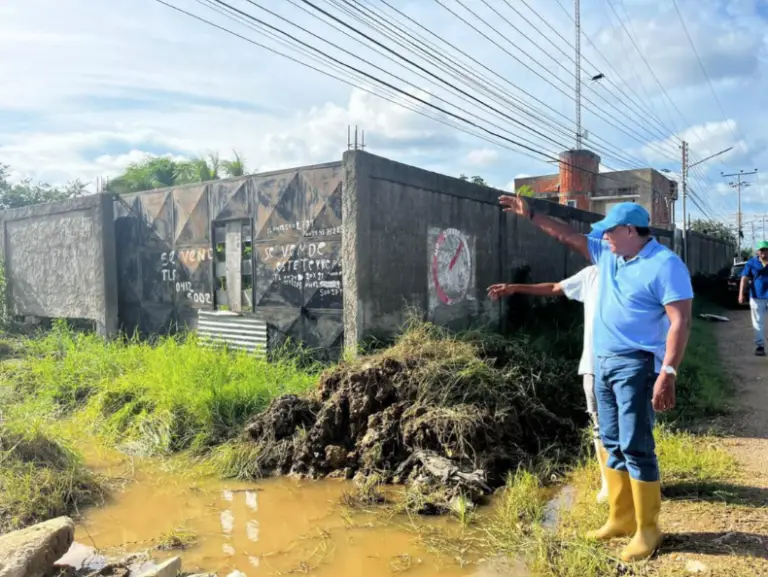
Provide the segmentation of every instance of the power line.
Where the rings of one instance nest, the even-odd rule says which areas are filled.
[[[393,85],[382,81],[358,69],[340,61],[297,39],[281,30],[275,29],[279,32],[289,38],[301,44],[314,50],[323,56],[338,64],[342,65],[356,73],[362,75],[369,80],[373,80],[378,82],[384,86],[405,96],[413,99],[423,104],[463,122],[490,135],[503,140],[534,153],[556,161],[578,170],[594,174],[600,174],[570,164],[556,159],[552,158],[551,154],[534,148],[523,145],[519,142],[510,139],[491,131],[484,127],[461,116],[434,105],[402,90]],[[158,0],[163,4],[195,18],[210,24],[224,31],[246,40],[251,43],[269,50],[306,66],[312,69],[328,75],[349,84],[350,83],[336,76],[308,65],[296,59],[278,52],[262,44],[253,41],[231,31],[169,4]],[[405,106],[404,107],[435,120],[441,121],[442,123],[458,129],[468,134],[490,141],[487,137],[459,127],[454,122],[446,123],[444,119],[425,114],[423,110],[415,109]],[[402,107],[404,102],[384,98],[382,98]],[[617,180],[606,174],[599,175],[608,180]],[[246,13],[239,11],[257,22],[261,22]],[[224,2],[218,0],[214,0],[219,4],[228,5]],[[367,89],[367,91],[381,97],[381,95]],[[502,146],[511,150],[516,150],[505,145]]]
[[[690,127],[701,144],[709,153],[707,146],[695,126],[690,123],[682,113],[678,107],[671,98],[666,90],[654,72],[648,61],[640,49],[628,28],[617,12],[612,0],[605,0],[616,17],[638,53],[656,82],[663,94],[683,121],[686,127]],[[627,15],[629,21],[628,12]]]
[[[394,13],[404,18],[458,54],[462,55],[506,84],[526,95],[529,98],[541,105],[569,123],[573,124],[573,120],[567,117],[554,108],[524,89],[512,83],[504,76],[500,75],[486,65],[459,48],[454,44],[446,40],[387,2],[387,0],[378,0]],[[415,32],[402,22],[397,20],[397,16],[389,15],[387,16],[399,24],[403,30],[407,30],[409,35],[418,39],[420,43],[429,46],[434,50],[440,50],[419,34]],[[592,134],[592,139],[606,143],[609,147],[617,148],[608,141],[596,134]],[[486,82],[492,82],[485,77],[469,71],[465,65],[461,64],[462,69]],[[553,120],[537,109],[530,107],[549,120]],[[495,84],[497,90],[505,91],[499,85]],[[455,61],[460,64],[460,58]],[[598,149],[605,156],[609,156]],[[371,17],[376,16],[371,12]],[[357,4],[357,0],[351,0]],[[512,99],[518,99],[512,95]],[[626,153],[618,153],[624,155]]]
[[[381,84],[394,92],[418,102],[460,122],[521,149],[513,148],[508,145],[492,141],[485,136],[479,135],[483,139],[508,149],[534,158],[541,157],[570,167],[576,170],[600,176],[608,180],[617,180],[610,176],[585,169],[554,157],[547,153],[496,133],[474,122],[426,101],[395,86],[377,79],[371,75],[345,64],[345,66],[365,77]],[[257,46],[284,57],[306,67],[331,77],[375,95],[396,105],[406,107],[403,102],[384,97],[369,88],[359,87],[338,76],[312,66],[261,43],[253,40],[199,16],[189,12],[162,0],[156,0],[161,4]],[[441,117],[435,117],[425,113],[421,108],[410,109],[417,113],[477,137],[477,134]],[[337,59],[317,51],[338,63]]]
[[[632,96],[626,92],[607,75],[606,78],[607,82],[611,84],[620,92],[622,96],[635,104],[642,113],[647,115],[653,120],[657,122],[657,126],[661,128],[662,133],[669,133],[674,139],[676,129],[670,129],[650,107],[644,108],[632,98]],[[582,31],[582,35],[607,66],[613,74],[629,87],[629,84],[598,47],[589,35]],[[562,4],[561,0],[554,0],[564,13],[573,22],[574,18],[570,11]],[[545,19],[539,16],[555,33],[562,37],[556,29],[547,23]],[[644,85],[640,83],[647,99],[652,101]],[[596,70],[600,68],[584,57],[585,61]],[[526,4],[532,12],[536,13],[524,0],[520,0]]]
[[[427,60],[441,70],[461,82],[468,82],[476,86],[478,90],[502,105],[509,104],[540,123],[568,138],[572,134],[548,117],[538,118],[517,102],[525,104],[489,79],[470,70],[459,61],[454,61],[461,69],[453,63],[443,60],[436,47],[403,26],[398,30],[376,14],[363,7],[355,0],[325,0],[352,18],[388,38],[408,51],[413,52],[412,46],[425,55]],[[638,163],[643,164],[643,160],[633,159],[627,154],[600,137],[595,137],[617,152],[610,153],[597,149],[605,158],[613,158],[624,164]],[[509,99],[517,101],[512,104]],[[343,6],[342,2],[350,6]],[[289,0],[292,4],[295,0]]]
[[[488,104],[475,96],[440,77],[406,57],[401,55],[363,32],[357,31],[363,37],[415,67],[459,94],[485,107],[512,122],[519,125],[542,138],[551,142],[563,148],[568,146],[555,140],[548,135],[525,124],[519,120]],[[402,78],[386,70],[324,38],[258,4],[252,0],[245,0],[253,6],[274,16],[337,49],[414,88],[419,88]],[[221,0],[212,0],[216,3],[253,21],[293,40],[314,51],[319,51],[315,47],[294,37],[282,30]],[[307,0],[300,0],[313,7],[325,15],[346,26],[350,26]],[[455,108],[465,114],[472,114],[466,110],[438,96],[432,95],[441,101]],[[331,56],[336,63],[346,67],[351,66]],[[504,127],[491,123],[493,127],[506,131]],[[534,145],[531,141],[524,138],[524,142]]]
[[[675,9],[689,43],[695,55],[702,72],[709,86],[711,92],[723,116],[727,122],[728,116],[725,112],[722,104],[714,88],[710,78],[706,70],[695,46],[690,35],[679,7],[676,0],[672,0],[672,3]],[[728,125],[735,142],[738,140],[735,133],[728,122]]]
[[[437,4],[469,26],[479,34],[502,50],[514,59],[533,72],[540,78],[563,94],[568,98],[575,101],[575,97],[554,84],[541,74],[533,70],[525,63],[500,45],[466,19],[444,4],[443,0],[434,0]],[[610,120],[595,113],[596,116],[633,139],[645,145],[658,147],[658,144],[652,141],[648,142],[630,127],[623,122],[596,105],[589,99],[585,97],[585,100],[616,122]],[[475,12],[469,8],[460,0],[453,0],[468,12],[512,46],[533,60],[541,67],[541,63],[536,60],[501,33]],[[584,105],[585,109],[590,110],[592,109]],[[309,0],[301,0],[306,2]]]
[[[509,0],[503,0],[508,7],[528,24],[543,38],[548,38],[545,34],[521,12],[514,7]],[[562,35],[543,18],[535,12],[525,0],[520,0],[524,5],[541,19],[544,24],[550,29],[572,49],[575,50],[575,46],[570,44]],[[538,47],[538,45],[509,21],[497,10],[489,4],[488,0],[480,0],[501,18],[532,43]],[[593,87],[595,85],[586,85],[591,88],[595,95],[599,97],[602,101],[611,106],[622,115],[623,113],[616,104],[610,101]],[[566,51],[558,47],[550,38],[549,42],[572,63],[576,64],[576,59]],[[568,70],[561,62],[539,47],[544,52],[560,66],[565,69]],[[656,132],[663,140],[667,138],[664,132]],[[628,111],[637,114],[631,107],[624,103]],[[596,68],[591,62],[584,58],[591,67]],[[642,125],[644,129],[650,132],[646,126]],[[611,94],[608,90],[605,91],[612,96],[616,96]],[[573,21],[573,16],[568,15]],[[576,76],[572,72],[571,76]],[[634,102],[630,97],[630,102]]]
[[[401,95],[414,100],[445,115],[457,120],[462,123],[480,130],[491,136],[502,140],[544,159],[561,163],[578,170],[594,173],[583,168],[564,162],[550,154],[524,144],[515,140],[496,133],[472,121],[450,111],[444,109],[421,98],[384,81],[377,79],[372,75],[345,64],[349,68],[368,79],[381,84]],[[321,73],[348,84],[348,82],[330,73],[307,64],[293,57],[261,43],[248,38],[206,19],[171,4],[163,0],[155,0],[161,4],[241,39],[245,41]],[[380,97],[381,95],[363,87],[354,86]],[[401,102],[393,100],[389,101],[401,107]],[[333,57],[327,56],[332,60],[337,61]],[[415,110],[420,114],[423,112]]]

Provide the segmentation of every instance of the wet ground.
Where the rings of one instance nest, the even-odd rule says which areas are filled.
[[[453,554],[431,552],[420,542],[419,532],[406,528],[410,518],[402,514],[393,520],[381,515],[350,510],[340,504],[343,493],[351,489],[351,483],[342,481],[300,481],[284,478],[263,480],[257,483],[221,482],[176,470],[165,471],[148,462],[136,464],[114,456],[96,458],[87,454],[89,465],[109,476],[130,478],[123,489],[115,492],[105,506],[88,511],[77,527],[76,540],[81,546],[94,547],[109,554],[120,554],[148,550],[176,535],[188,538],[194,536],[196,543],[183,551],[154,552],[155,557],[178,555],[182,556],[184,572],[212,572],[224,577],[237,570],[247,576],[301,574],[342,577],[370,577],[389,576],[405,571],[414,576],[456,576],[477,574],[478,568],[473,565],[464,566]],[[417,523],[462,530],[454,518],[418,518]]]

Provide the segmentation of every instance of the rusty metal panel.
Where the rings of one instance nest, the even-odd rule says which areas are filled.
[[[225,346],[232,349],[243,350],[263,356],[267,353],[267,324],[263,321],[250,315],[243,315],[230,311],[206,311],[200,310],[198,316],[197,331],[202,343],[218,346]]]

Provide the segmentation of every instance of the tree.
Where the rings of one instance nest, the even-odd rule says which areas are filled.
[[[728,226],[721,222],[710,220],[697,219],[691,222],[690,226],[690,230],[718,239],[730,244],[735,245],[737,244],[737,239],[735,233],[731,231]]]
[[[120,194],[173,186],[175,182],[177,166],[175,162],[169,158],[159,157],[147,159],[141,162],[130,165],[122,175],[110,181],[107,186],[108,190]]]
[[[522,185],[516,189],[516,193],[518,196],[529,197],[533,197],[534,193],[533,188],[529,185]]]
[[[469,177],[462,173],[459,177],[460,180],[468,181],[474,184],[484,186],[489,186],[485,180],[481,176],[476,175]]]
[[[244,176],[247,172],[245,158],[237,152],[233,150],[233,160],[225,160],[221,161],[221,166],[222,170],[227,177],[231,178]]]
[[[754,250],[753,248],[749,247],[747,248],[742,248],[742,249],[739,255],[738,255],[742,261],[745,261],[749,259],[755,255]]]
[[[229,177],[242,176],[246,174],[244,158],[235,151],[234,159],[221,161],[217,154],[209,154],[207,158],[199,157],[194,157],[188,160],[176,161],[165,157],[149,158],[129,166],[123,174],[109,182],[108,189],[112,192],[120,194],[142,191],[178,185],[211,181],[219,179],[222,172]]]
[[[54,187],[44,182],[35,182],[30,178],[25,178],[20,183],[12,184],[9,180],[9,166],[0,163],[0,209],[8,209],[55,201],[63,200],[87,194],[86,185],[78,179],[69,183],[63,188]]]

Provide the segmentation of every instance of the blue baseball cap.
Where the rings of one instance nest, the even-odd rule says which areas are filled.
[[[603,236],[605,231],[597,229],[593,229],[587,236],[591,238],[600,240]]]
[[[648,213],[641,205],[631,202],[615,204],[610,210],[604,219],[591,225],[593,231],[603,233],[619,226],[626,225],[631,225],[637,227],[650,227],[650,218]]]

